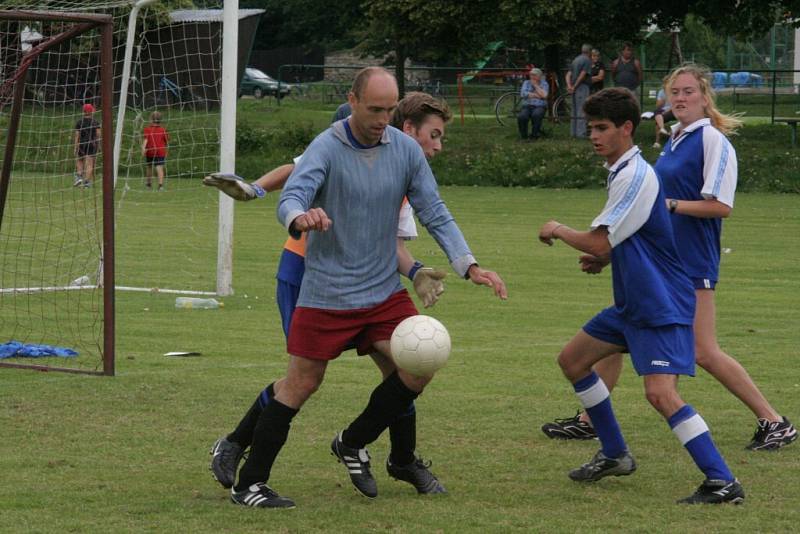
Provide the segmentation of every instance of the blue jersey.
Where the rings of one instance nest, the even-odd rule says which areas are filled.
[[[695,295],[692,283],[684,270],[677,252],[664,195],[658,178],[653,169],[642,157],[639,148],[634,146],[608,168],[610,172],[608,179],[608,200],[602,212],[592,223],[592,228],[607,227],[612,248],[611,257],[614,305],[628,323],[638,327],[657,327],[673,324],[692,325],[695,311]]]
[[[732,208],[737,180],[737,163],[735,150],[725,136],[710,124],[709,119],[702,119],[685,128],[668,141],[655,165],[655,169],[662,181],[665,197],[681,200],[691,200],[716,199]],[[719,279],[720,245],[722,222],[720,218],[701,218],[677,214],[672,214],[671,218],[679,253],[690,279],[705,279],[715,282]]]

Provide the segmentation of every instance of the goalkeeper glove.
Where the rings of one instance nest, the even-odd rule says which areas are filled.
[[[224,193],[236,200],[243,201],[248,201],[265,196],[266,192],[263,188],[254,183],[250,184],[240,177],[234,174],[220,173],[215,173],[203,178],[203,184],[210,187],[215,187]]]
[[[440,296],[444,291],[444,285],[442,281],[446,276],[446,272],[423,266],[420,262],[416,262],[410,271],[408,276],[413,282],[415,292],[422,301],[425,308],[433,306],[438,300]]]

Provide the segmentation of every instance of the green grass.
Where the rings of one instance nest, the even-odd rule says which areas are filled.
[[[274,218],[276,196],[236,206],[234,296],[226,298],[223,310],[174,310],[174,295],[119,293],[117,377],[104,378],[0,369],[0,419],[4,448],[0,461],[0,530],[12,532],[354,532],[492,532],[637,531],[642,532],[793,531],[800,520],[799,443],[773,455],[742,450],[755,427],[753,415],[707,374],[681,381],[682,396],[699,410],[749,497],[743,507],[684,507],[674,505],[703,479],[666,425],[644,399],[641,382],[627,363],[614,399],[620,422],[640,466],[636,475],[583,486],[569,481],[565,472],[592,457],[597,443],[559,443],[548,440],[537,428],[548,419],[570,415],[578,403],[554,362],[560,348],[594,313],[610,302],[610,275],[591,277],[579,273],[575,253],[561,243],[549,249],[535,239],[537,228],[550,217],[585,228],[604,203],[603,190],[446,187],[440,189],[483,266],[498,271],[509,285],[509,301],[499,302],[489,292],[450,275],[444,297],[431,312],[448,327],[454,344],[450,362],[418,401],[420,454],[433,460],[433,469],[451,493],[440,498],[419,498],[408,485],[389,480],[382,466],[389,448],[385,435],[370,447],[381,496],[372,503],[354,495],[344,469],[327,454],[331,437],[361,411],[379,375],[369,360],[346,353],[330,365],[324,385],[295,419],[290,437],[274,469],[270,484],[299,503],[297,510],[278,512],[235,508],[207,472],[208,449],[215,439],[231,429],[262,387],[285,372],[284,342],[274,301],[274,272],[285,234]],[[777,409],[799,422],[797,365],[800,216],[796,196],[740,193],[733,217],[724,224],[722,282],[718,288],[718,331],[722,346],[743,363]],[[152,233],[152,254],[134,269],[165,258],[179,245],[171,232]],[[426,233],[409,247],[428,265],[446,266],[444,257]],[[164,212],[141,209],[141,225],[155,225]],[[163,352],[196,349],[202,357],[168,359]],[[205,203],[205,192],[198,188],[195,201]]]
[[[431,164],[440,184],[457,185],[481,185],[571,188],[600,188],[605,186],[605,174],[586,141],[572,139],[569,134],[569,124],[545,122],[545,138],[533,144],[519,142],[515,121],[502,126],[497,123],[490,100],[484,99],[468,103],[462,125],[456,99],[451,98],[450,103],[456,116],[447,128],[444,150]],[[239,104],[237,170],[240,175],[254,179],[266,170],[287,162],[300,153],[315,134],[327,127],[336,106],[312,101],[301,102],[286,100],[279,106],[274,100],[241,99]],[[769,123],[769,110],[763,107],[743,107],[745,125],[731,141],[738,154],[739,175],[738,190],[752,192],[800,193],[800,177],[795,170],[800,164],[800,148],[792,147],[789,126]],[[644,120],[636,132],[635,140],[649,161],[655,162],[661,149],[651,148],[654,139],[654,122]]]

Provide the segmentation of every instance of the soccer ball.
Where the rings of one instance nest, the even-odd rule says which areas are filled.
[[[406,372],[419,376],[430,376],[446,364],[451,348],[451,342],[449,334],[441,322],[431,317],[423,315],[415,315],[407,318],[397,325],[391,337],[390,348],[395,364]]]

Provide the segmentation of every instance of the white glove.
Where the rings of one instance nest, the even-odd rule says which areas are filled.
[[[422,301],[425,308],[431,307],[438,301],[440,296],[444,291],[444,285],[442,281],[447,275],[446,272],[427,267],[421,267],[414,273],[413,282],[414,289],[418,296]]]
[[[236,200],[243,201],[248,201],[265,196],[266,191],[255,183],[249,184],[240,177],[234,174],[220,173],[214,173],[203,178],[203,184],[210,187],[215,187],[224,193]]]

